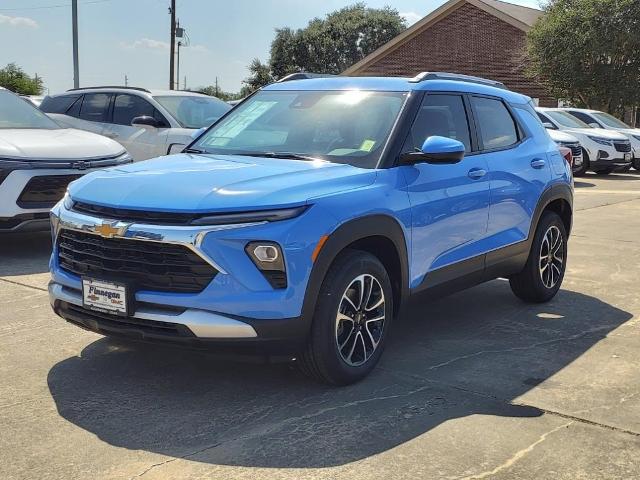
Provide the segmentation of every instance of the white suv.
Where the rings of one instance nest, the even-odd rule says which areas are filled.
[[[633,165],[636,170],[640,170],[640,129],[631,127],[615,117],[607,113],[595,110],[572,108],[564,108],[564,110],[584,122],[595,128],[600,128],[619,132],[625,135],[630,140],[632,148],[634,154]]]
[[[583,165],[581,170],[576,172],[577,176],[590,169],[599,174],[608,174],[615,170],[628,170],[632,164],[631,144],[628,138],[620,133],[599,128],[593,128],[560,108],[536,108],[537,113],[545,128],[553,130],[560,130],[570,134],[577,138],[583,149]]]
[[[216,98],[194,92],[149,90],[140,88],[124,87],[94,87],[69,90],[65,93],[46,97],[40,106],[41,110],[47,113],[59,124],[81,129],[104,135],[117,141],[125,147],[136,161],[147,159],[181,151],[184,146],[191,143],[194,132],[201,128],[209,126],[231,109],[230,105]]]
[[[68,183],[87,173],[106,167],[130,163],[132,159],[120,144],[107,138],[81,130],[62,128],[33,105],[11,92],[0,87],[0,233],[30,230],[49,230],[49,210],[64,196]]]

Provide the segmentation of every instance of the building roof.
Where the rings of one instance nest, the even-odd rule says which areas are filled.
[[[432,12],[360,61],[353,65],[343,72],[343,76],[355,73],[384,55],[404,44],[453,12],[466,3],[470,4],[525,32],[529,30],[537,20],[543,15],[543,11],[498,0],[450,0]]]

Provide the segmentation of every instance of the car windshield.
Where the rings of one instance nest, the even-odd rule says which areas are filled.
[[[396,92],[348,91],[261,91],[234,109],[228,116],[199,138],[192,147],[208,153],[227,154],[246,154],[286,158],[308,157],[367,168],[376,167],[384,146],[406,98],[406,93]]]
[[[550,117],[559,124],[564,127],[571,128],[592,128],[592,127],[566,112],[560,111],[544,111],[544,113]]]
[[[6,90],[0,90],[0,129],[57,129],[61,127],[39,110],[27,99],[22,98]]]
[[[163,107],[167,109],[183,128],[197,129],[210,126],[229,110],[231,106],[224,102],[216,98],[204,96],[188,96],[173,95],[169,96],[156,96],[154,97]]]
[[[615,117],[607,113],[601,112],[595,112],[590,114],[600,122],[606,126],[613,128],[631,129],[631,127],[626,124]]]

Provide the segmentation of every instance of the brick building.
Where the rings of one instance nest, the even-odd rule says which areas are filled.
[[[345,71],[344,75],[365,76],[413,76],[422,71],[445,71],[478,76],[501,81],[511,89],[538,99],[540,106],[557,106],[557,101],[548,95],[540,84],[526,76],[524,72],[526,61],[524,56],[525,34],[543,13],[542,11],[495,0],[451,0]]]

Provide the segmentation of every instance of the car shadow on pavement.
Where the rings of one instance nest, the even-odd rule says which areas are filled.
[[[27,275],[48,272],[48,264],[51,253],[51,234],[48,232],[34,232],[32,233],[22,233],[0,234],[0,277],[7,276]]]
[[[326,387],[307,380],[291,365],[246,364],[215,360],[204,354],[168,348],[139,345],[126,345],[102,338],[89,345],[78,355],[57,363],[48,373],[48,385],[60,416],[114,446],[157,453],[212,464],[257,467],[326,467],[350,463],[388,450],[421,435],[450,420],[477,414],[527,418],[543,415],[537,408],[517,404],[519,398],[530,390],[554,383],[551,377],[586,352],[632,316],[596,298],[564,290],[551,302],[543,305],[525,305],[513,297],[506,282],[498,280],[434,302],[414,301],[407,315],[396,324],[380,366],[360,384],[341,388]]]

